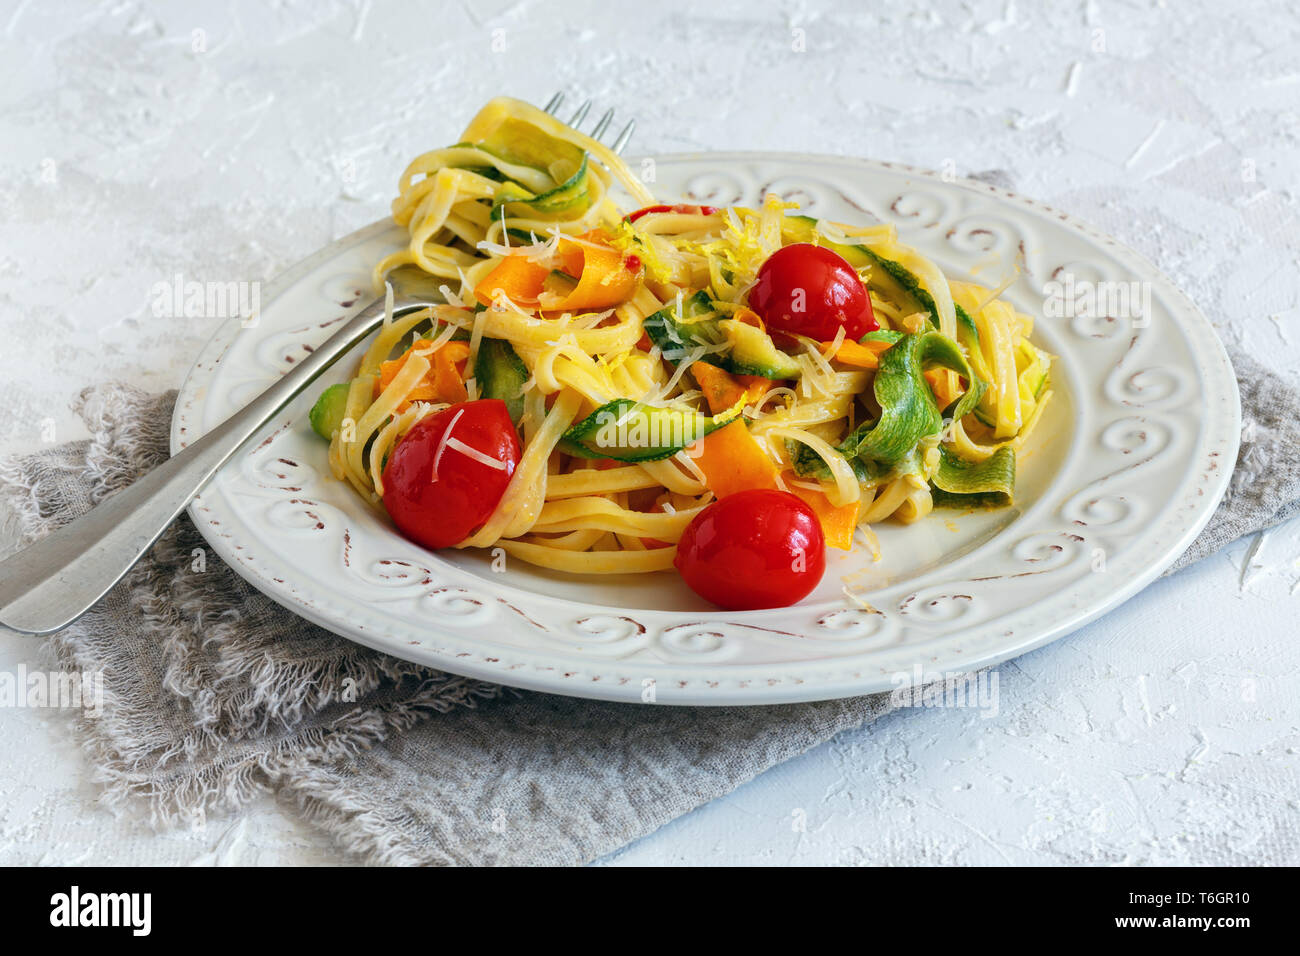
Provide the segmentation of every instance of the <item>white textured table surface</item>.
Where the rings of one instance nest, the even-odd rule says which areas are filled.
[[[635,150],[790,149],[877,157],[968,174],[995,170],[1019,191],[1081,216],[1135,247],[1175,277],[1229,339],[1293,378],[1300,361],[1300,30],[1290,4],[1156,3],[896,3],[877,15],[823,3],[618,4],[479,1],[408,8],[361,2],[240,5],[223,14],[208,4],[4,3],[0,24],[0,453],[83,436],[67,404],[87,383],[122,377],[154,391],[176,386],[217,320],[155,318],[150,288],[175,276],[216,282],[265,279],[328,241],[384,215],[400,169],[419,151],[451,141],[480,102],[500,92],[540,101],[558,87],[637,114]],[[1300,535],[1297,521],[1158,583],[1094,626],[1000,668],[1000,712],[992,718],[970,710],[905,711],[815,750],[614,856],[613,863],[1300,863]],[[283,816],[270,799],[201,831],[162,834],[96,806],[91,776],[59,720],[31,710],[0,710],[0,863],[329,862],[338,859],[321,836]],[[1,635],[0,671],[33,659],[30,640]]]

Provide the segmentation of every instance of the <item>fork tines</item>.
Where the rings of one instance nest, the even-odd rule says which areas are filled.
[[[594,126],[590,134],[592,139],[601,140],[608,131],[612,123],[615,113],[612,108],[604,112]],[[621,153],[630,140],[635,129],[635,120],[629,120],[615,138],[611,148],[616,153]],[[590,112],[593,104],[592,100],[587,99],[577,109],[568,122],[569,126],[575,129],[584,121]],[[563,104],[566,95],[561,91],[557,91],[547,102],[543,108],[548,114],[556,115]]]

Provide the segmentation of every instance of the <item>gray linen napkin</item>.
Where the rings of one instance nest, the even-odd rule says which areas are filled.
[[[340,847],[361,861],[394,864],[571,864],[594,860],[844,730],[872,720],[891,709],[888,695],[762,708],[681,708],[603,703],[515,690],[429,670],[356,646],[283,610],[214,558],[199,572],[193,555],[206,544],[184,516],[99,607],[45,643],[58,668],[105,673],[101,716],[75,718],[106,802],[147,805],[156,824],[195,823],[214,811],[234,809],[265,789],[333,835]],[[94,437],[7,462],[0,469],[0,490],[24,540],[32,540],[78,515],[165,459],[173,393],[151,397],[124,385],[86,391],[78,408]],[[1281,521],[1300,510],[1300,394],[1245,356],[1234,356],[1248,428],[1229,495],[1176,568],[1211,553],[1238,537]],[[344,687],[355,687],[355,700],[339,699]]]

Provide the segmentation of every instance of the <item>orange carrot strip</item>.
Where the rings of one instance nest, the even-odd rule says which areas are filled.
[[[840,345],[834,354],[833,359],[843,364],[864,369],[875,369],[879,366],[878,352],[867,345],[856,342],[846,338]],[[830,357],[831,342],[823,342],[820,347],[824,356]]]
[[[745,490],[759,488],[774,489],[779,487],[777,483],[778,473],[776,466],[754,439],[743,421],[738,420],[706,436],[701,442],[694,460],[704,474],[706,486],[719,498]]]
[[[788,489],[808,504],[816,514],[822,527],[825,540],[828,546],[844,550],[852,550],[853,536],[857,524],[860,501],[838,507],[832,504],[824,492],[804,487],[796,483],[800,480],[792,473],[786,473],[785,478]]]
[[[602,243],[599,248],[584,244],[560,241],[566,272],[578,277],[578,284],[558,302],[546,302],[546,311],[602,310],[622,304],[633,295],[640,280],[640,272],[631,268],[620,251]],[[588,241],[597,241],[588,234]]]
[[[522,255],[507,255],[484,278],[474,289],[475,298],[484,305],[491,305],[498,291],[503,292],[513,302],[522,307],[535,307],[550,270]]]
[[[946,369],[936,368],[922,373],[934,394],[937,406],[941,409],[945,409],[959,397],[960,392],[954,390],[962,387],[963,378]]]
[[[428,348],[432,344],[429,340],[419,339],[409,349],[396,359],[383,362],[380,368],[380,375],[374,386],[373,393],[376,398],[386,389],[404,365],[411,350]],[[416,386],[416,390],[430,389],[431,395],[431,385],[423,381]]]
[[[468,343],[460,341],[451,341],[446,343],[431,356],[431,367],[424,377],[408,394],[406,398],[397,408],[398,413],[408,410],[412,401],[435,401],[453,404],[467,400],[463,374],[469,351]],[[390,384],[404,365],[413,349],[426,349],[433,343],[421,338],[396,359],[381,364],[379,377],[374,386],[374,393],[376,397]]]
[[[548,312],[594,311],[614,307],[624,302],[634,294],[641,279],[640,267],[632,268],[632,261],[606,242],[604,232],[592,231],[579,238],[585,242],[575,242],[562,238],[559,243],[560,270],[577,278],[577,285],[566,295],[548,300],[544,310]],[[516,304],[528,308],[538,308],[550,269],[520,254],[506,255],[474,289],[475,298],[484,305],[490,305],[498,291],[503,292]]]
[[[719,498],[749,488],[777,488],[777,468],[750,433],[742,418],[705,437],[696,448],[698,452],[694,460],[706,477],[705,485]],[[755,392],[754,401],[765,392],[771,381],[757,376],[737,376],[704,362],[696,362],[691,365],[691,370],[702,390],[712,413],[716,414],[731,408],[744,393],[748,399]]]
[[[747,405],[757,402],[771,386],[772,380],[759,376],[731,374],[722,369],[705,362],[697,361],[689,367],[704,394],[711,411],[715,414],[731,408],[743,396]]]
[[[435,395],[435,400],[454,404],[466,401],[468,397],[463,375],[464,363],[468,360],[469,346],[466,342],[450,341],[433,354],[431,371]]]

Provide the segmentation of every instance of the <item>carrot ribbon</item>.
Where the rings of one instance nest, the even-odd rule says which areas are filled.
[[[620,305],[634,294],[642,276],[641,262],[609,245],[603,231],[595,230],[575,238],[561,237],[558,244],[559,268],[554,270],[533,260],[521,253],[508,254],[479,282],[474,291],[475,298],[484,305],[490,305],[501,292],[518,306],[548,312],[596,311]],[[554,271],[561,273],[561,278],[573,286],[566,290],[547,288]]]
[[[461,341],[448,341],[430,356],[431,367],[424,377],[412,390],[396,410],[399,414],[408,409],[412,401],[442,402],[453,404],[466,401],[468,396],[464,381],[464,370],[469,354],[469,344]],[[379,377],[374,386],[374,393],[376,397],[390,384],[404,365],[412,351],[430,348],[432,341],[422,339],[417,341],[398,358],[382,363]]]

